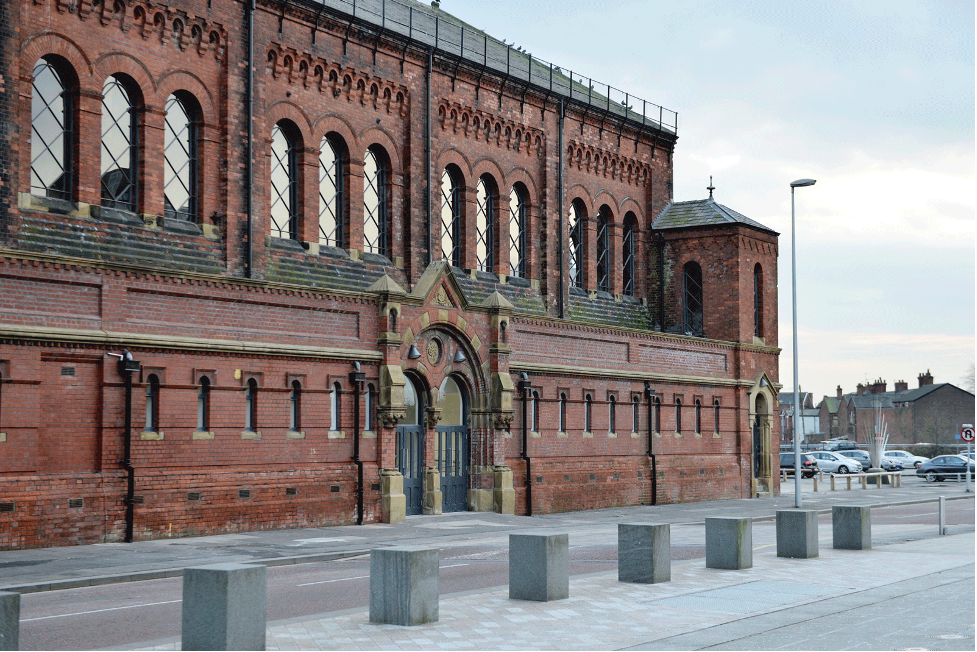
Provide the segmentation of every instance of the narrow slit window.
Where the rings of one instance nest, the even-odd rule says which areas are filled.
[[[637,433],[639,430],[639,416],[640,402],[638,396],[633,396],[632,401],[632,432]]]
[[[718,399],[714,403],[714,431],[717,435],[720,430],[720,403]]]
[[[145,423],[144,430],[148,432],[159,432],[159,400],[160,388],[159,379],[156,374],[150,374],[147,380],[146,395],[146,404]]]
[[[583,287],[583,233],[585,216],[582,203],[578,200],[574,200],[571,204],[568,217],[569,241],[568,253],[569,265],[569,277],[570,285],[574,287]]]
[[[584,431],[587,432],[592,432],[592,397],[589,393],[585,397]]]
[[[763,337],[763,285],[762,268],[759,263],[754,266],[754,335],[757,337]]]
[[[681,399],[676,399],[675,406],[675,433],[681,433],[682,429],[682,416],[681,411],[682,403]]]
[[[333,384],[330,399],[330,430],[337,433],[340,429],[340,399],[341,387],[338,382]]]
[[[247,381],[245,392],[245,430],[249,432],[255,432],[257,429],[257,396],[258,388],[257,381],[252,378]]]
[[[530,411],[530,421],[529,428],[531,432],[539,432],[539,401],[540,399],[538,391],[533,390]]]
[[[559,432],[566,432],[566,422],[567,397],[565,393],[561,393],[559,399]]]
[[[609,397],[608,406],[609,413],[608,416],[609,421],[608,432],[611,433],[616,433],[616,398],[613,396]]]
[[[455,267],[461,267],[461,238],[460,234],[462,218],[461,174],[453,165],[443,169],[441,185],[441,241],[442,257]]]
[[[684,331],[686,335],[703,336],[703,301],[702,270],[698,263],[694,262],[685,263],[683,276],[684,284]]]
[[[200,382],[198,390],[197,413],[197,430],[201,432],[208,432],[210,425],[210,392],[211,386],[210,379],[206,376],[200,378]]]
[[[701,424],[701,401],[698,399],[696,399],[694,405],[694,419],[695,433],[702,433]]]
[[[301,431],[301,406],[302,390],[301,383],[297,380],[293,380],[291,387],[291,391],[289,395],[290,403],[289,405],[290,409],[289,430],[295,432]]]

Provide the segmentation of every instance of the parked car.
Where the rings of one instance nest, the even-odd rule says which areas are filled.
[[[926,457],[914,455],[913,454],[903,450],[886,450],[884,453],[885,456],[898,462],[904,468],[919,468],[920,465],[930,459]]]
[[[821,448],[823,450],[831,451],[850,450],[857,449],[858,447],[856,443],[848,440],[829,440],[822,443]]]
[[[861,472],[862,466],[860,462],[856,460],[831,451],[814,451],[810,453],[817,461],[819,469],[827,472],[844,474]]]
[[[802,477],[809,478],[813,477],[819,471],[817,460],[809,453],[801,453],[800,460]],[[780,455],[780,468],[788,471],[793,472],[795,468],[795,456],[794,452],[786,453],[781,452]]]
[[[961,480],[968,467],[970,476],[974,477],[975,462],[961,455],[942,455],[934,458],[924,463],[916,470],[916,474],[924,477],[929,482],[941,481],[945,478],[952,477]]]
[[[872,468],[870,455],[867,451],[859,450],[839,450],[838,453],[846,457],[852,458],[858,461],[862,464],[863,470],[867,470]],[[884,471],[892,471],[901,470],[902,466],[897,462],[883,455],[881,462],[881,466]]]

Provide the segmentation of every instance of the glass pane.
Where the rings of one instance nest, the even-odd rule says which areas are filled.
[[[134,146],[134,133],[133,106],[126,90],[117,77],[109,77],[103,88],[103,99],[101,125],[101,193],[103,206],[132,211],[136,210],[135,203]]]
[[[509,251],[510,275],[520,277],[524,275],[523,255],[524,249],[524,222],[525,204],[518,190],[514,186],[510,192],[509,205]]]
[[[319,161],[320,165],[319,190],[319,243],[328,246],[342,247],[343,222],[342,217],[343,162],[335,147],[328,138],[324,138],[321,144]]]
[[[271,236],[283,238],[293,238],[293,185],[295,174],[293,167],[294,160],[293,151],[293,144],[280,127],[276,125],[272,131],[271,184]]]
[[[458,234],[460,214],[459,189],[452,175],[446,167],[442,173],[441,194],[441,245],[443,258],[453,265],[460,266]]]
[[[375,154],[372,150],[367,150],[364,157],[364,248],[365,252],[386,255],[385,229],[385,205],[383,201],[385,197],[383,171]]]
[[[403,425],[418,425],[418,404],[417,395],[412,381],[408,379],[404,388],[404,403],[406,411],[406,415],[404,419]]]
[[[441,419],[438,425],[445,426],[452,426],[463,425],[464,411],[463,395],[456,381],[450,377],[446,377],[442,383],[438,395],[438,406],[441,410]]]
[[[494,208],[492,198],[487,184],[480,178],[476,190],[476,255],[478,269],[482,271],[492,271],[494,260],[492,242],[493,218]]]
[[[635,292],[634,282],[635,276],[635,249],[634,236],[635,224],[633,218],[626,220],[624,231],[623,244],[623,291],[625,295],[634,296]]]
[[[569,262],[569,278],[571,286],[582,287],[581,261],[580,256],[582,240],[582,222],[579,218],[576,205],[571,203],[568,219],[569,235],[569,250],[568,254]]]
[[[609,217],[605,207],[601,207],[597,220],[597,284],[599,290],[609,291],[609,235],[608,230]]]
[[[167,101],[165,118],[164,167],[164,183],[165,217],[195,222],[195,157],[194,126],[190,113],[176,95],[170,95]]]
[[[33,73],[32,102],[31,169],[31,194],[68,200],[67,167],[70,158],[67,153],[70,142],[68,105],[64,85],[53,66],[43,59],[38,61]]]

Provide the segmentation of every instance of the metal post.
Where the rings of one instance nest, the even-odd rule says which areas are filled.
[[[519,388],[522,398],[522,425],[521,429],[522,435],[522,457],[526,465],[526,496],[527,516],[533,516],[532,503],[532,482],[531,459],[528,453],[528,404],[532,385],[528,378],[527,374],[523,371],[519,384]]]
[[[940,495],[939,498],[939,535],[945,535],[946,533],[945,501],[945,496]]]
[[[357,487],[356,491],[357,509],[357,525],[363,525],[364,519],[364,470],[363,463],[360,457],[360,395],[365,376],[358,361],[353,361],[353,370],[349,374],[349,380],[353,390],[354,402],[354,447],[353,460],[357,468]]]

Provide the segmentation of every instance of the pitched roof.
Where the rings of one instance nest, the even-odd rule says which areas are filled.
[[[861,396],[850,394],[844,395],[859,409],[873,409],[880,406],[884,408],[893,408],[895,403],[913,402],[922,398],[927,395],[944,387],[952,387],[961,389],[950,383],[929,384],[918,388],[896,392],[887,392],[875,394],[865,394]]]
[[[709,226],[740,223],[764,231],[778,235],[775,231],[709,198],[708,199],[669,203],[662,211],[654,221],[653,228],[658,229],[673,229],[702,226]]]

